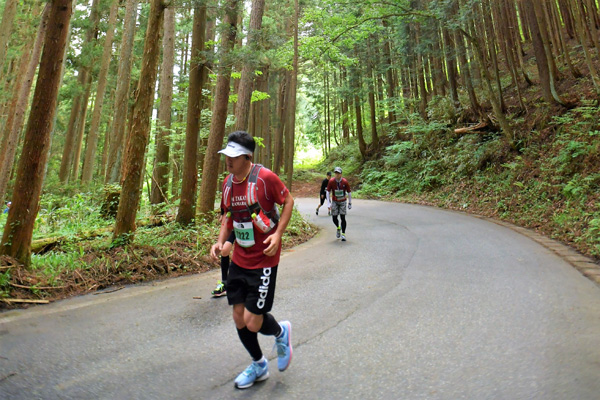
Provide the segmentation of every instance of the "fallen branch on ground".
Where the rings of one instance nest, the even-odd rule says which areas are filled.
[[[469,127],[458,128],[454,130],[454,133],[458,134],[473,133],[478,133],[477,131],[484,128],[488,127],[488,123],[486,122],[481,122],[473,126]]]
[[[30,303],[43,304],[47,304],[51,302],[48,300],[41,300],[23,299],[3,298],[0,299],[0,300],[7,303]]]
[[[46,287],[27,286],[13,283],[11,283],[13,282],[9,282],[9,285],[19,288],[31,290],[44,290],[59,289],[63,289],[67,287],[67,286]]]

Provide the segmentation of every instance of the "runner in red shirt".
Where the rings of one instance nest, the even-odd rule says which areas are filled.
[[[255,149],[255,139],[246,132],[238,131],[229,134],[227,147],[219,152],[226,155],[226,166],[230,174],[224,183],[221,207],[226,211],[217,243],[211,247],[211,255],[216,261],[223,248],[224,244],[231,232],[235,232],[236,241],[226,283],[228,303],[233,306],[233,317],[240,340],[254,361],[235,379],[235,386],[240,389],[248,388],[256,382],[269,378],[268,363],[261,350],[258,340],[257,333],[274,336],[278,354],[278,369],[283,372],[289,365],[292,357],[291,332],[291,325],[289,321],[278,323],[269,312],[273,304],[278,266],[281,250],[281,239],[291,217],[294,201],[289,191],[276,174],[266,168],[252,164],[252,156]],[[275,212],[277,204],[283,205],[281,218]]]
[[[342,171],[341,167],[335,167],[334,171],[335,177],[330,180],[327,187],[327,196],[333,221],[336,227],[336,238],[341,238],[342,241],[346,241],[345,231],[347,226],[345,217],[347,212],[346,207],[346,201],[348,200],[347,208],[352,209],[351,190],[350,185],[346,179],[342,177]],[[339,226],[338,215],[341,217],[341,227]]]

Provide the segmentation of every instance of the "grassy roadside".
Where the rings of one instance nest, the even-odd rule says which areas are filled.
[[[156,227],[141,227],[136,231],[134,243],[124,247],[111,248],[112,235],[108,232],[88,240],[78,240],[73,236],[48,252],[40,255],[33,255],[31,268],[25,268],[6,258],[0,259],[0,309],[7,308],[25,307],[29,304],[49,302],[77,295],[96,292],[103,289],[204,272],[220,266],[209,258],[208,253],[218,234],[218,220],[210,219],[200,221],[194,228],[184,228],[175,223],[171,223]],[[316,228],[307,223],[295,209],[283,239],[284,248],[289,248],[306,241],[316,234]],[[92,207],[88,211],[95,214],[96,209]]]

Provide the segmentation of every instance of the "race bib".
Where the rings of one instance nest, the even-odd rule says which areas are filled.
[[[339,199],[339,198],[343,198],[344,196],[344,190],[334,190],[334,193],[335,197]]]
[[[252,246],[255,244],[253,223],[251,221],[247,222],[235,222],[234,220],[233,225],[236,238],[236,242],[242,247],[247,248]]]

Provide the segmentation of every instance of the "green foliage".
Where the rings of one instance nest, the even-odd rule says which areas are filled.
[[[427,114],[431,120],[448,123],[454,123],[457,118],[457,111],[454,106],[451,99],[448,97],[436,96],[428,103]]]
[[[341,145],[332,149],[327,159],[323,164],[321,170],[328,170],[333,171],[334,167],[340,166],[344,172],[344,175],[351,175],[360,169],[362,161],[362,157],[356,143],[352,143],[348,145]]]
[[[286,242],[293,241],[298,238],[304,235],[312,235],[316,232],[314,227],[310,223],[303,219],[299,211],[294,207],[290,221],[284,233],[282,241]]]
[[[74,241],[63,244],[56,250],[40,255],[33,255],[30,267],[27,272],[35,282],[44,282],[43,286],[59,287],[65,284],[65,280],[71,281],[73,276],[94,276],[111,274],[115,276],[108,280],[116,282],[122,278],[129,280],[134,279],[131,264],[146,266],[157,260],[174,257],[175,262],[188,262],[192,263],[205,262],[211,247],[217,239],[220,225],[214,218],[200,218],[195,226],[184,227],[176,223],[171,223],[156,227],[140,227],[135,233],[134,245],[129,245],[124,240],[117,249],[109,236],[99,237],[86,241]],[[306,236],[312,236],[315,232],[315,228],[303,219],[300,213],[294,209],[283,239],[288,245],[302,242]],[[11,269],[5,270],[0,269],[0,297],[8,297],[10,290]],[[44,296],[42,289],[36,289],[41,285],[33,284],[31,291],[34,295]],[[191,265],[174,265],[182,271],[191,270]],[[135,279],[145,279],[138,274]]]
[[[264,100],[271,98],[271,96],[267,93],[256,90],[252,91],[251,102],[252,103],[259,101]]]
[[[388,168],[397,168],[407,164],[410,160],[414,158],[414,152],[417,148],[414,142],[407,141],[403,141],[391,145],[386,148],[385,153],[383,160],[385,164]]]
[[[600,213],[596,213],[595,218],[591,219],[589,223],[587,231],[586,231],[581,239],[587,242],[590,242],[593,247],[593,254],[600,254]]]
[[[362,185],[359,195],[366,197],[400,199],[404,201],[423,201],[453,208],[468,209],[515,221],[524,226],[541,227],[550,235],[572,243],[587,254],[600,258],[600,210],[600,174],[596,168],[600,163],[600,137],[597,119],[598,108],[586,106],[570,110],[553,119],[552,126],[557,131],[556,135],[535,131],[530,133],[523,142],[524,147],[518,153],[511,149],[498,133],[456,135],[441,121],[424,121],[414,114],[404,115],[410,122],[399,135],[404,141],[393,135],[379,158],[364,164],[361,175]]]
[[[34,239],[52,236],[72,237],[83,232],[100,229],[109,226],[114,221],[108,221],[101,217],[100,212],[100,203],[103,197],[99,189],[95,191],[84,193],[73,193],[67,188],[64,194],[56,194],[48,193],[41,197],[40,210],[37,216],[34,234]]]

